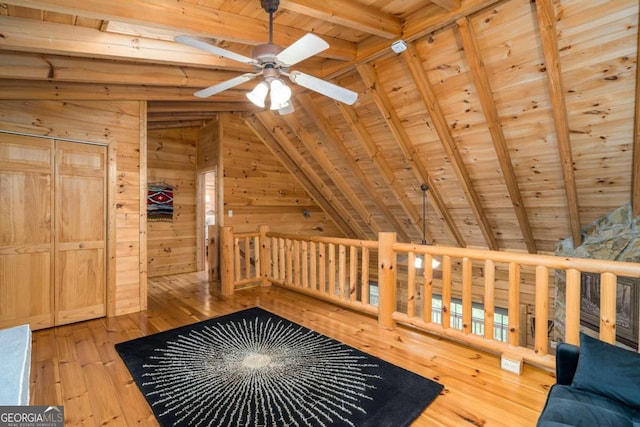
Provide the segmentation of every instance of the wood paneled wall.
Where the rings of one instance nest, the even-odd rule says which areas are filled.
[[[223,113],[221,118],[224,171],[224,225],[233,227],[235,232],[256,231],[259,225],[269,225],[272,231],[309,235],[344,236],[335,224],[318,206],[296,179],[243,122],[242,117],[238,114]],[[229,211],[233,211],[233,216],[229,216]]]
[[[145,248],[144,232],[141,228],[143,213],[141,209],[141,168],[144,162],[144,130],[146,126],[146,106],[144,102],[132,101],[17,101],[1,100],[0,105],[0,129],[15,132],[103,144],[109,147],[108,154],[110,158],[109,185],[114,196],[108,203],[108,222],[115,238],[114,248],[109,256],[108,312],[113,315],[139,311],[146,308],[146,273],[144,268]]]
[[[197,203],[196,178],[196,149],[198,137],[198,128],[192,127],[149,131],[147,146],[147,183],[163,182],[174,187],[174,213],[172,222],[147,222],[148,268],[149,277],[196,271],[196,207]]]

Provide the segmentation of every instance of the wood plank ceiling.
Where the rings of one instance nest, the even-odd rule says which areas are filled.
[[[149,127],[197,126],[221,112],[239,112],[258,139],[273,150],[348,237],[373,238],[378,231],[398,231],[399,241],[422,241],[422,182],[430,185],[426,238],[438,244],[545,253],[553,251],[558,240],[570,236],[579,242],[581,226],[632,200],[637,216],[640,212],[640,177],[633,173],[640,161],[637,89],[638,1],[528,0],[282,0],[274,19],[274,42],[286,47],[309,31],[321,36],[332,47],[294,68],[357,91],[360,99],[351,107],[317,94],[294,87],[295,113],[281,116],[252,106],[243,95],[255,85],[253,81],[202,101],[192,92],[251,70],[244,65],[173,42],[177,33],[209,38],[222,47],[249,56],[252,47],[268,41],[268,17],[257,0],[17,0],[0,3],[0,99],[147,99]],[[389,49],[392,41],[405,39],[408,51],[397,55]]]

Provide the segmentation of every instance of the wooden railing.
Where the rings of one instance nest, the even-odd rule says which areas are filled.
[[[556,271],[564,271],[566,275],[566,302],[565,341],[575,344],[579,343],[580,317],[580,272],[601,274],[600,339],[614,344],[616,338],[616,308],[617,276],[640,277],[640,264],[598,260],[401,243],[397,242],[395,233],[380,233],[378,242],[339,238],[297,236],[271,232],[263,225],[258,232],[234,234],[230,227],[222,227],[221,276],[223,293],[232,294],[236,288],[254,284],[274,284],[376,316],[381,327],[393,328],[398,322],[416,327],[422,330],[451,338],[471,346],[495,353],[507,353],[521,357],[527,362],[551,369],[555,364],[554,357],[549,354],[548,324],[550,311],[549,276]],[[499,266],[508,272],[508,288],[505,293],[508,304],[508,336],[506,342],[494,339],[494,318],[496,287],[496,272]],[[520,324],[522,286],[529,286],[534,293],[535,311],[534,346],[530,349],[520,345],[520,332],[525,325]],[[474,286],[472,268],[482,270],[481,296],[484,313],[484,334],[474,334],[471,329]],[[460,297],[462,308],[462,327],[452,327],[450,306],[454,293]],[[432,322],[432,301],[436,272],[439,293],[442,301],[440,322]],[[534,283],[524,285],[520,273],[525,269],[532,272]],[[413,261],[419,256],[424,258],[423,268],[417,270]],[[442,263],[436,271],[430,266],[434,257]],[[373,301],[372,284],[377,288],[377,304]]]

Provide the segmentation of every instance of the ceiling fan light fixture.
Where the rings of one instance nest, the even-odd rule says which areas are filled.
[[[279,110],[286,107],[290,100],[292,94],[291,89],[287,86],[279,79],[273,79],[270,83],[270,95],[271,103],[270,110]]]
[[[329,48],[329,44],[319,36],[311,33],[306,34],[285,48],[273,43],[273,22],[274,14],[278,9],[280,0],[261,0],[261,6],[269,15],[269,37],[268,42],[255,46],[250,57],[233,52],[196,37],[181,35],[176,36],[174,40],[185,45],[203,50],[216,55],[254,67],[256,73],[247,73],[198,91],[194,95],[201,98],[209,97],[242,84],[261,75],[266,83],[267,89],[260,85],[256,87],[247,97],[252,103],[261,108],[265,107],[266,96],[271,92],[270,105],[270,110],[278,110],[282,115],[293,111],[288,102],[291,96],[291,89],[279,78],[286,75],[293,83],[351,106],[358,99],[358,93],[319,78],[297,71],[288,72],[289,68]]]
[[[255,105],[261,108],[265,108],[265,103],[266,97],[269,91],[269,87],[266,82],[262,81],[250,92],[246,94],[247,98]]]

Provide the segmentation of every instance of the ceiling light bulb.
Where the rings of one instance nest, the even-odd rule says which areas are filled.
[[[432,259],[432,269],[436,269],[440,266],[440,262],[437,259],[433,258]]]
[[[255,105],[261,108],[265,108],[265,101],[267,94],[269,90],[269,87],[266,82],[262,81],[250,92],[246,94],[247,98]]]
[[[271,80],[270,87],[271,104],[270,109],[273,110],[278,110],[285,107],[289,101],[291,97],[291,89],[278,79]]]
[[[414,267],[417,269],[422,269],[423,267],[423,257],[421,256],[416,256],[414,263]],[[432,269],[437,269],[440,265],[440,263],[436,258],[432,258],[431,265]]]
[[[295,111],[293,104],[290,99],[285,105],[281,107],[278,111],[280,115],[284,115],[292,113]]]
[[[414,267],[417,269],[421,269],[422,267],[423,261],[421,256],[416,256],[414,262]]]

